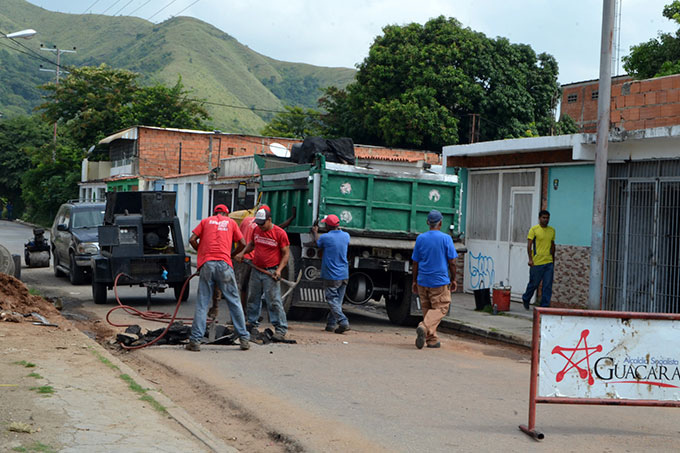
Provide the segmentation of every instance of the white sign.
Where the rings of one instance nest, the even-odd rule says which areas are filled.
[[[562,316],[541,314],[538,397],[659,400],[680,401],[680,351],[677,347],[677,340],[680,333],[680,321],[643,319],[629,319],[576,316]]]

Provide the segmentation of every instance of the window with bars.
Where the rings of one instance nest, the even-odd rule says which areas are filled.
[[[578,95],[576,94],[569,94],[567,97],[567,102],[569,103],[573,103],[577,102],[578,98]]]

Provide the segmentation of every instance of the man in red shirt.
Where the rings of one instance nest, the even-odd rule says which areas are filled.
[[[273,224],[271,218],[271,213],[265,209],[261,209],[256,212],[254,222],[257,226],[253,230],[252,239],[241,252],[236,255],[235,259],[241,262],[247,253],[253,252],[252,264],[267,271],[272,275],[257,271],[251,272],[248,290],[247,319],[249,324],[253,327],[258,327],[263,295],[267,304],[270,321],[275,329],[273,340],[283,340],[288,329],[286,316],[281,297],[279,280],[282,272],[288,262],[289,254],[289,241],[287,235],[283,229]]]
[[[192,247],[198,252],[197,265],[200,273],[198,295],[189,343],[186,348],[192,351],[199,351],[201,340],[205,334],[207,313],[215,285],[218,286],[227,302],[234,329],[239,338],[240,347],[243,351],[249,349],[249,334],[245,326],[245,319],[232,266],[231,253],[232,245],[236,244],[235,253],[242,251],[245,246],[243,236],[236,222],[228,217],[228,209],[225,205],[221,204],[215,207],[213,216],[203,219],[193,231],[189,241]]]

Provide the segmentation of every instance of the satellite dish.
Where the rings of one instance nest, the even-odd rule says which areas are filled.
[[[290,158],[290,154],[289,150],[283,145],[275,142],[269,145],[270,150],[276,157]]]

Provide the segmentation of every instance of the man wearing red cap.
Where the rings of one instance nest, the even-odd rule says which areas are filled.
[[[312,227],[312,232],[318,247],[322,249],[322,267],[321,272],[326,300],[330,307],[330,311],[327,320],[326,331],[333,331],[338,334],[342,334],[350,329],[348,320],[341,309],[349,277],[349,270],[347,256],[347,251],[350,240],[349,234],[339,229],[339,219],[335,214],[330,214],[320,221],[328,226],[328,232],[319,236],[317,224]]]
[[[202,220],[192,233],[188,243],[198,252],[197,265],[200,273],[198,295],[190,337],[190,343],[185,347],[192,351],[199,351],[201,340],[205,334],[207,313],[215,285],[218,286],[227,302],[234,329],[239,338],[240,347],[243,351],[249,349],[249,334],[246,328],[244,313],[241,305],[237,286],[232,265],[231,254],[232,244],[236,244],[235,253],[240,252],[245,246],[245,242],[238,226],[234,220],[228,217],[228,208],[222,204],[218,204],[214,209],[214,215]]]
[[[274,327],[275,332],[272,338],[278,341],[283,341],[288,329],[286,315],[281,298],[279,279],[283,270],[288,263],[289,253],[289,240],[284,230],[273,223],[271,219],[271,213],[264,209],[258,209],[253,222],[258,226],[254,229],[252,239],[241,252],[236,255],[235,259],[241,263],[244,256],[253,251],[253,265],[268,272],[255,271],[251,272],[248,291],[247,318],[249,326],[258,328],[263,294],[267,305],[270,321]]]

